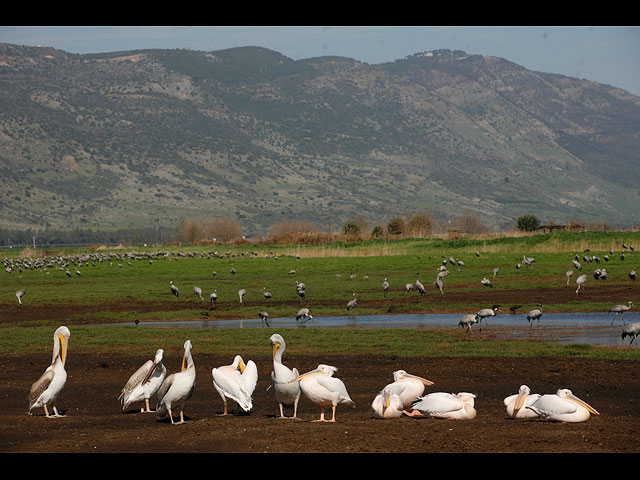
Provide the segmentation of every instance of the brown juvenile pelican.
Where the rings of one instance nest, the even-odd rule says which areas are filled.
[[[47,368],[43,374],[32,386],[29,393],[29,413],[31,416],[33,408],[43,407],[47,418],[57,417],[61,417],[55,405],[55,401],[65,385],[67,378],[65,367],[67,357],[68,343],[70,336],[70,330],[65,326],[60,326],[54,333],[53,339],[54,341],[52,359],[51,365]],[[48,408],[50,404],[53,408],[53,415],[50,415]]]
[[[131,404],[144,401],[146,406],[141,408],[141,413],[148,413],[152,412],[149,403],[149,399],[156,394],[165,379],[166,373],[166,367],[162,364],[163,353],[163,349],[158,349],[153,360],[149,360],[142,365],[129,379],[118,398],[121,402],[123,411],[129,408]]]

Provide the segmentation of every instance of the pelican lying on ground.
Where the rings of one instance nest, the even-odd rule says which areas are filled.
[[[355,403],[351,400],[344,384],[340,379],[332,377],[337,368],[329,365],[320,364],[317,368],[301,375],[289,381],[289,383],[300,382],[300,387],[305,396],[314,403],[320,406],[321,410],[321,414],[319,419],[312,422],[335,422],[335,416],[337,405],[343,404],[355,406]],[[332,420],[325,420],[325,408],[330,405],[332,408]]]
[[[129,408],[132,403],[144,401],[146,406],[141,408],[141,413],[148,413],[152,412],[149,403],[149,399],[156,394],[163,382],[166,376],[166,368],[162,362],[163,354],[163,349],[158,349],[153,360],[149,360],[142,365],[129,379],[118,398],[121,402],[123,411]]]
[[[434,382],[418,376],[410,374],[403,370],[398,370],[393,373],[394,382],[387,385],[382,389],[389,389],[391,393],[398,395],[402,403],[404,409],[409,409],[413,402],[415,402],[424,392],[425,386],[433,385]]]
[[[43,407],[47,418],[58,417],[63,417],[59,413],[55,405],[55,401],[65,385],[67,378],[65,367],[67,356],[68,343],[70,336],[70,330],[65,326],[61,326],[54,332],[53,339],[54,340],[51,366],[47,368],[43,374],[31,387],[29,394],[29,416],[34,408]],[[51,404],[53,411],[53,415],[50,415],[48,408]]]
[[[156,409],[159,418],[163,418],[168,415],[172,424],[176,425],[185,423],[183,414],[185,402],[192,396],[195,387],[196,371],[191,352],[192,346],[190,340],[187,340],[184,345],[184,352],[181,371],[170,375],[166,377],[157,393],[158,399]],[[174,422],[172,410],[179,407],[180,413],[180,422]]]
[[[252,397],[258,378],[257,366],[251,359],[245,364],[241,356],[236,355],[232,364],[212,369],[212,377],[214,387],[222,399],[224,406],[224,413],[221,415],[227,415],[228,411],[227,398],[235,401],[242,410],[248,413],[252,408]]]
[[[506,407],[507,414],[512,418],[533,418],[539,416],[532,410],[524,407],[531,405],[540,398],[540,394],[531,394],[529,387],[525,385],[521,385],[518,393],[505,398],[504,403]]]
[[[561,422],[583,422],[590,418],[590,414],[600,415],[595,409],[585,402],[572,394],[571,390],[567,389],[560,389],[554,394],[546,394],[541,396],[536,402],[526,407],[532,410],[545,420]]]
[[[273,370],[271,374],[271,385],[274,389],[280,412],[280,418],[297,418],[297,409],[301,391],[299,382],[289,383],[289,381],[299,376],[299,372],[296,368],[290,369],[282,363],[282,357],[286,347],[283,337],[279,334],[274,334],[269,338],[272,346],[273,366]],[[283,410],[284,405],[293,405],[294,412],[292,417],[285,417]]]
[[[402,416],[404,408],[399,396],[395,393],[392,393],[389,388],[385,387],[374,399],[371,405],[373,412],[373,416],[376,418],[397,418]]]
[[[461,392],[457,394],[453,394],[442,392],[437,392],[422,397],[412,405],[413,411],[409,416],[425,414],[435,418],[452,419],[464,420],[465,419],[472,419],[476,417],[476,411],[474,407],[474,403],[475,395],[467,392]]]

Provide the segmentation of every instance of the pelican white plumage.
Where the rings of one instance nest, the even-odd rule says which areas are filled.
[[[545,420],[552,421],[573,423],[585,421],[590,418],[590,414],[600,415],[594,408],[576,396],[568,389],[560,389],[554,394],[549,394],[541,395],[536,402],[525,407],[532,410]]]
[[[166,368],[162,362],[164,350],[158,349],[153,360],[149,360],[142,365],[129,379],[122,390],[118,398],[121,402],[123,411],[128,409],[131,404],[143,401],[145,402],[145,406],[141,408],[141,413],[148,413],[152,412],[149,403],[149,399],[158,392],[166,376]]]
[[[543,304],[539,304],[539,308],[537,309],[533,309],[527,313],[527,320],[528,320],[530,324],[530,329],[532,326],[534,321],[537,320],[539,326],[539,321],[543,313]]]
[[[577,276],[576,282],[578,286],[576,291],[576,295],[578,295],[582,285],[587,281],[587,275],[585,274],[583,274],[578,277]]]
[[[609,309],[609,313],[614,313],[615,315],[613,317],[611,324],[612,325],[619,314],[621,316],[623,320],[623,324],[625,323],[624,318],[624,311],[628,311],[632,308],[633,302],[629,300],[627,305],[622,304],[620,305],[615,305]]]
[[[227,399],[234,400],[244,412],[248,412],[253,408],[252,397],[258,378],[258,374],[257,367],[254,361],[249,360],[246,364],[240,355],[236,355],[232,364],[214,368],[211,370],[214,387],[222,399],[224,406],[224,411],[222,415],[228,415],[228,404]]]
[[[435,383],[422,377],[408,373],[404,370],[398,370],[393,373],[394,382],[387,385],[382,389],[389,389],[391,393],[398,395],[402,403],[404,409],[408,409],[424,392],[426,386],[429,386]]]
[[[184,416],[184,407],[187,401],[192,395],[195,387],[196,373],[195,365],[191,354],[192,346],[190,340],[186,340],[184,344],[184,350],[181,371],[166,376],[160,388],[157,393],[157,403],[156,410],[159,418],[163,418],[168,415],[172,424],[177,425],[185,423]],[[173,418],[173,411],[176,407],[180,410],[180,421],[175,422]]]
[[[333,377],[333,374],[338,370],[336,367],[323,364],[319,364],[317,368],[301,375],[289,381],[289,383],[300,382],[301,390],[310,401],[320,406],[321,410],[320,418],[312,422],[336,422],[336,405],[343,404],[354,406],[356,405],[350,397],[344,384],[340,379]],[[332,406],[332,416],[331,420],[325,420],[325,410],[327,406]]]
[[[33,409],[43,407],[47,418],[58,417],[62,417],[55,405],[55,401],[66,384],[67,374],[65,367],[67,357],[68,343],[70,336],[70,330],[65,326],[61,326],[54,332],[53,339],[53,346],[52,361],[50,365],[36,382],[35,381],[31,387],[29,394],[29,415],[31,415]],[[53,415],[49,414],[48,405],[52,405]]]
[[[504,404],[509,417],[518,419],[527,418],[534,418],[539,416],[532,410],[524,407],[531,405],[540,398],[540,394],[531,394],[530,388],[526,385],[521,385],[517,394],[509,396],[504,399]]]
[[[461,392],[457,394],[453,394],[442,392],[436,392],[422,397],[412,405],[413,411],[410,416],[425,414],[435,418],[452,419],[462,420],[475,418],[477,414],[474,406],[476,395],[466,392]]]
[[[384,388],[374,399],[371,405],[374,418],[381,418],[385,419],[390,418],[397,418],[402,416],[404,408],[399,396],[395,393],[392,393],[389,388]]]
[[[640,323],[632,323],[632,324],[625,326],[621,335],[623,340],[628,336],[630,337],[630,341],[629,346],[635,341],[637,346],[637,337],[640,333]]]
[[[282,357],[286,348],[286,344],[283,337],[279,334],[274,334],[269,338],[272,346],[273,370],[271,374],[271,385],[274,389],[280,412],[280,418],[288,418],[297,419],[297,409],[299,400],[301,393],[300,382],[289,383],[289,381],[299,376],[299,371],[295,368],[289,368],[282,363]],[[293,417],[285,417],[283,407],[293,405]]]

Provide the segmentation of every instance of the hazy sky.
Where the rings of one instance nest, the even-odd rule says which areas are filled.
[[[36,45],[49,46],[72,53],[94,53],[155,48],[189,48],[194,50],[211,51],[240,46],[261,46],[277,51],[294,60],[327,55],[339,55],[374,64],[391,61],[416,53],[439,49],[457,49],[469,53],[501,57],[531,70],[561,74],[616,86],[640,96],[640,26],[518,26],[514,27],[498,26],[477,27],[473,26],[386,26],[327,26],[246,26],[138,26],[86,26],[53,27],[37,26],[0,26],[0,42],[22,45]]]

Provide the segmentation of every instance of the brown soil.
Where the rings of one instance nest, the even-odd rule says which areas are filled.
[[[619,361],[541,358],[430,358],[427,351],[421,358],[398,358],[387,356],[326,355],[321,358],[285,355],[285,363],[303,372],[325,363],[339,367],[337,377],[343,379],[356,407],[338,407],[336,424],[313,423],[319,416],[319,409],[303,396],[299,408],[299,420],[278,419],[274,391],[267,391],[270,382],[271,360],[269,356],[252,359],[257,363],[260,377],[254,395],[254,408],[251,413],[220,416],[222,403],[211,383],[211,368],[231,363],[231,358],[199,353],[197,343],[192,346],[197,372],[196,389],[185,410],[188,423],[176,427],[152,414],[142,414],[135,410],[123,413],[117,398],[128,376],[147,359],[125,353],[96,354],[74,351],[72,343],[66,367],[69,377],[57,407],[66,414],[63,418],[49,419],[39,410],[28,416],[26,396],[30,386],[50,362],[50,351],[24,356],[3,355],[0,359],[1,376],[0,403],[3,419],[0,425],[1,451],[5,453],[88,453],[179,452],[202,453],[252,452],[409,453],[581,452],[638,453],[637,433],[640,423],[640,372],[636,361]],[[390,420],[377,420],[372,417],[370,405],[377,391],[392,380],[392,372],[400,368],[435,381],[424,393],[469,391],[476,394],[477,419],[464,421],[404,417]],[[502,401],[525,383],[536,393],[553,393],[559,388],[569,388],[601,413],[580,424],[551,423],[540,420],[512,420],[507,417]],[[515,292],[513,297],[503,292],[479,293],[478,303],[508,305],[524,301],[554,303],[548,296],[572,296],[562,291]],[[0,323],[41,318],[71,318],[76,314],[63,306],[39,308],[26,305],[24,309],[8,308],[0,316]],[[167,352],[164,360],[169,372],[177,371],[181,361],[181,352]],[[613,302],[626,301],[629,289],[618,287],[620,291],[610,291],[607,298]],[[584,295],[607,295],[602,287]],[[438,303],[438,295],[429,295],[429,304]],[[478,337],[465,336],[468,341],[478,341]]]

